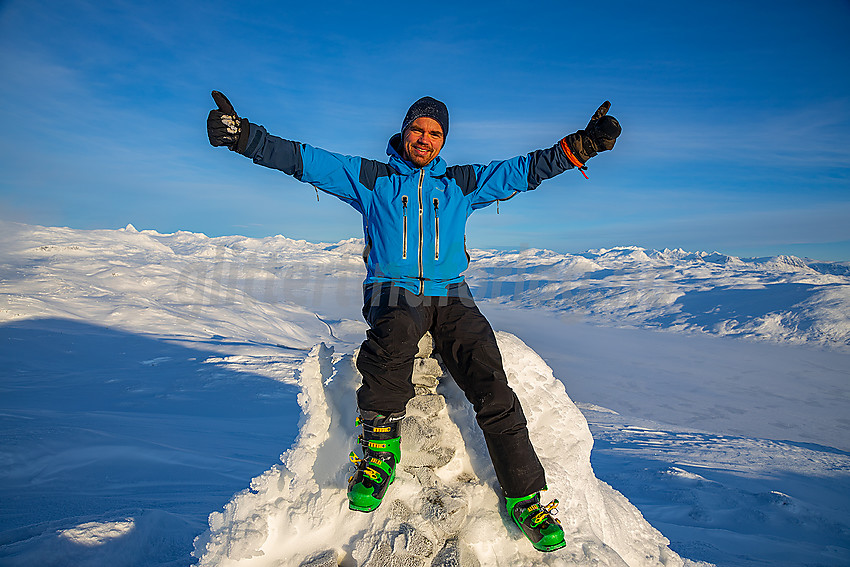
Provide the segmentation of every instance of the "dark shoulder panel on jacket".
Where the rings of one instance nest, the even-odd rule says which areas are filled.
[[[465,196],[473,192],[477,186],[477,180],[475,171],[472,165],[456,165],[447,168],[445,176],[455,181],[462,191]]]
[[[374,190],[377,179],[381,177],[387,177],[398,172],[388,164],[373,160],[362,158],[361,163],[359,178],[360,183],[370,190]]]

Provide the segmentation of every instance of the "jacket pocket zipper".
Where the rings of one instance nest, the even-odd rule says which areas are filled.
[[[403,214],[403,224],[402,247],[402,259],[407,259],[407,211],[408,197],[405,195],[402,196]]]
[[[439,202],[437,198],[434,198],[433,201],[434,210],[435,226],[435,254],[434,259],[437,260],[439,259],[439,211],[438,213],[439,206]]]

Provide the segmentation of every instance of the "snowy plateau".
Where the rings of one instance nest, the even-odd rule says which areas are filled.
[[[472,250],[467,280],[498,336],[508,377],[521,400],[549,482],[543,501],[557,499],[568,547],[552,553],[537,553],[505,517],[497,483],[470,408],[425,342],[415,367],[416,396],[408,408],[399,474],[380,509],[371,515],[348,511],[345,495],[349,453],[356,443],[354,393],[359,378],[352,362],[366,329],[361,312],[362,240],[317,244],[278,236],[262,239],[120,229],[89,231],[3,222],[0,233],[0,566],[358,566],[381,567],[573,565],[618,566],[850,566],[850,263],[818,262],[794,257],[740,258],[714,253],[620,247],[567,255],[545,250]]]

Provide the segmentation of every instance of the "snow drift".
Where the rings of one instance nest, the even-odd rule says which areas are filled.
[[[586,421],[544,361],[516,337],[502,332],[497,335],[509,380],[522,402],[529,421],[529,430],[547,474],[549,488],[544,497],[560,499],[560,516],[568,542],[566,548],[549,554],[537,552],[505,516],[496,479],[471,408],[435,358],[418,358],[414,378],[417,391],[402,426],[402,457],[397,478],[380,509],[370,514],[348,511],[346,493],[348,470],[344,458],[354,443],[355,391],[360,382],[351,355],[337,357],[323,344],[313,348],[300,373],[302,420],[296,444],[281,457],[283,462],[252,481],[249,489],[237,494],[221,513],[211,514],[209,532],[195,540],[200,566],[261,565],[325,566],[454,565],[580,565],[621,566],[684,565],[683,560],[668,548],[668,543],[621,494],[594,476],[590,463],[592,438]]]

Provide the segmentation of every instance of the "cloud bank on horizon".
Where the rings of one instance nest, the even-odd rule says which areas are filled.
[[[470,246],[508,248],[538,247],[570,252],[621,245],[713,251],[745,256],[792,254],[826,260],[850,260],[850,198],[848,190],[850,116],[849,7],[846,3],[793,4],[719,3],[704,5],[608,3],[605,11],[546,2],[521,15],[509,4],[434,4],[426,11],[394,4],[361,6],[341,1],[318,10],[308,6],[173,2],[167,7],[11,0],[0,5],[0,94],[16,128],[0,142],[0,216],[7,220],[82,228],[117,228],[128,223],[162,232],[190,230],[211,235],[286,236],[324,242],[360,235],[360,218],[346,205],[326,196],[317,205],[313,189],[207,144],[204,122],[213,88],[226,92],[239,112],[278,135],[341,152],[383,160],[387,138],[397,131],[406,107],[425,93],[447,101],[453,125],[443,156],[452,163],[488,162],[548,146],[584,125],[597,104],[608,98],[625,131],[615,149],[590,162],[590,183],[572,171],[545,183],[539,190],[471,217]]]

